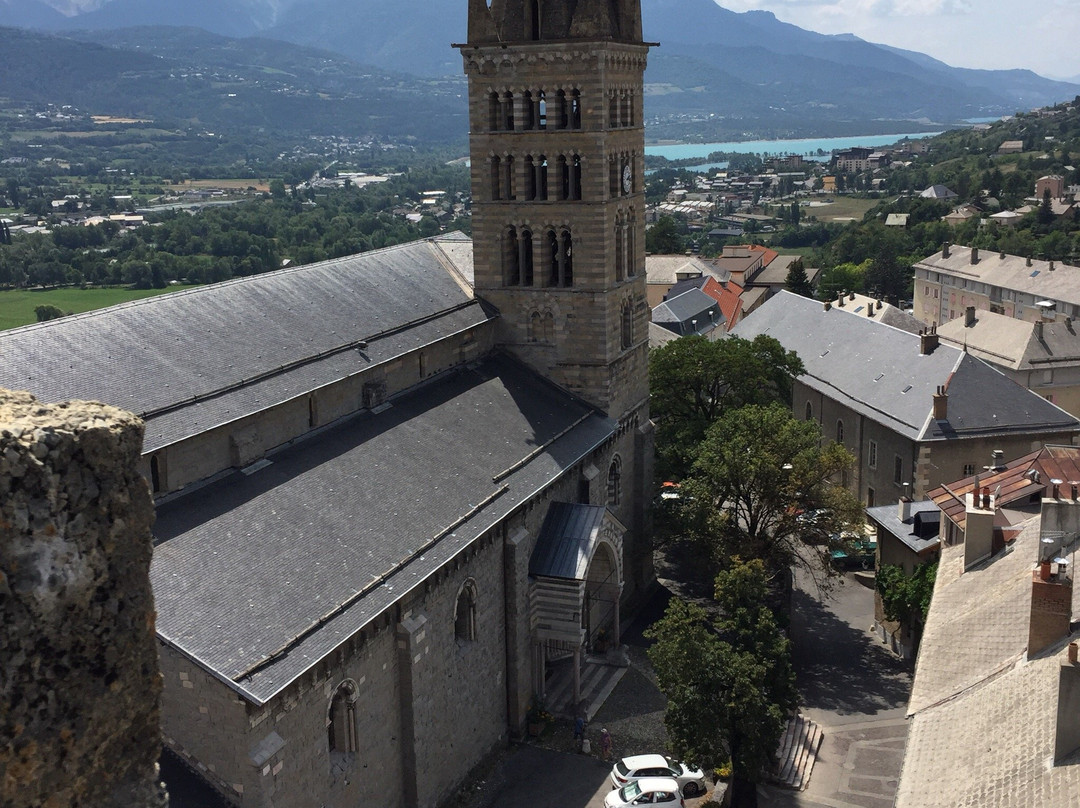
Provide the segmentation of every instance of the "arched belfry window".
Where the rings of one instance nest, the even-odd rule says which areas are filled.
[[[570,107],[570,128],[576,130],[581,129],[581,100],[580,91],[575,89],[571,92]]]
[[[541,19],[540,4],[539,0],[527,0],[526,5],[527,12],[526,17],[526,38],[530,40],[536,41],[541,39]]]
[[[455,634],[456,639],[462,641],[474,641],[476,637],[476,588],[474,580],[470,579],[463,584],[458,596],[455,606],[454,620]]]
[[[329,706],[327,720],[328,745],[331,755],[351,755],[357,751],[356,703],[358,696],[358,688],[353,680],[346,680],[339,685],[332,698]]]
[[[608,504],[612,506],[616,506],[620,504],[621,498],[621,458],[616,454],[609,467],[607,486]]]

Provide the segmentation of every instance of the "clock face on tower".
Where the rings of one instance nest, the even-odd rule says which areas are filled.
[[[630,193],[632,188],[632,171],[630,165],[626,164],[623,168],[622,175],[622,184],[624,193]]]

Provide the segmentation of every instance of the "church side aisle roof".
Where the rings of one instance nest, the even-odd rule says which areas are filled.
[[[263,704],[514,509],[615,433],[615,424],[506,357],[494,356],[476,366],[450,373],[392,400],[393,406],[379,414],[366,413],[270,456],[273,464],[249,476],[239,473],[159,507],[152,577],[159,612],[158,635]]]
[[[333,260],[178,292],[0,333],[0,387],[29,391],[43,401],[98,400],[135,411],[148,421],[144,451],[148,452],[275,405],[425,343],[484,321],[487,317],[461,281],[471,264],[470,241],[458,233]]]

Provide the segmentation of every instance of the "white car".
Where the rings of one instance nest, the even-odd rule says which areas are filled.
[[[663,778],[648,777],[632,781],[608,794],[604,802],[605,808],[621,808],[632,805],[660,805],[669,808],[684,808],[684,801],[679,792],[678,782],[671,778]]]
[[[651,754],[627,757],[617,762],[611,771],[610,778],[614,788],[620,788],[631,782],[645,778],[671,778],[677,781],[680,792],[687,797],[693,797],[704,793],[707,787],[704,773],[699,769],[658,754]]]

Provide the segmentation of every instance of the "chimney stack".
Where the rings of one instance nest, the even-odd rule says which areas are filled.
[[[1004,461],[1003,463],[1004,453],[1002,449],[994,449],[992,452],[990,470],[996,472],[1004,469]]]
[[[1055,263],[1052,259],[1049,262],[1049,271],[1051,272],[1055,271]]]
[[[983,500],[977,487],[965,497],[964,562],[964,572],[991,556],[993,547],[993,530],[994,514],[993,503],[989,495]]]
[[[838,307],[843,308],[845,299],[845,293],[842,291],[840,291],[837,303]]]
[[[947,405],[948,397],[944,386],[938,386],[937,391],[933,396],[933,416],[935,420],[947,420]]]
[[[1072,581],[1065,564],[1043,561],[1032,574],[1032,592],[1027,653],[1029,658],[1068,636],[1070,631],[1072,592]]]
[[[1003,261],[1006,257],[1006,253],[1003,249],[1002,251],[1001,249],[999,257]]]
[[[928,330],[924,330],[920,332],[920,355],[930,355],[938,346],[939,342],[939,338],[936,332],[936,327],[932,327]]]
[[[854,291],[849,292],[849,300],[854,301],[856,296]]]
[[[824,301],[823,306],[824,311],[827,312],[831,310],[832,306],[831,301]]]
[[[970,328],[976,324],[975,310],[976,312],[975,306],[967,306],[965,310],[965,327]]]
[[[1032,260],[1032,256],[1028,255],[1026,258],[1026,265],[1027,267],[1031,267],[1033,262]]]
[[[876,299],[875,307],[877,310],[881,310],[883,306],[883,304],[882,300],[878,299],[877,301]]]
[[[871,304],[867,306],[867,316],[872,318],[873,317],[875,312],[874,308],[875,307]]]
[[[942,258],[947,260],[950,256],[950,243],[947,241],[943,242],[942,249]]]
[[[979,262],[979,249],[976,247],[971,247],[970,262],[973,266]]]
[[[1034,322],[1034,335],[1038,340],[1042,341],[1044,338],[1044,328],[1042,320]]]
[[[905,494],[898,500],[898,518],[900,522],[905,522],[911,518],[911,513],[912,499]]]

